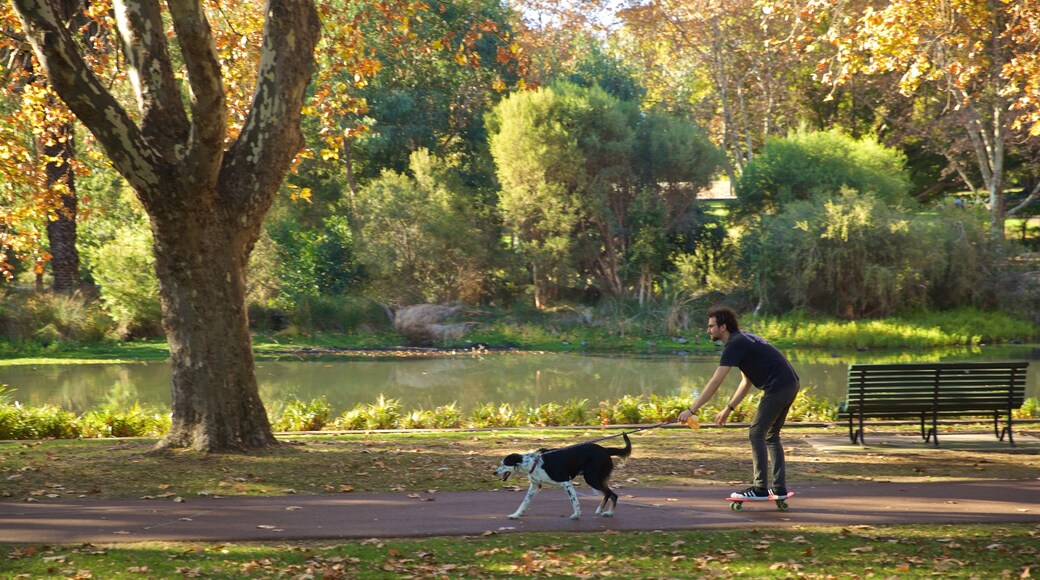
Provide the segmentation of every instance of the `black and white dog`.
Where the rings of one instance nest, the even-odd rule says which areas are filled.
[[[529,488],[520,506],[509,518],[516,519],[522,515],[543,485],[561,486],[566,492],[574,509],[570,519],[579,519],[581,512],[577,496],[571,480],[581,474],[589,485],[603,494],[603,500],[595,512],[605,517],[612,516],[619,496],[608,487],[607,483],[614,467],[612,456],[627,458],[631,452],[631,443],[627,435],[623,433],[625,448],[606,448],[593,443],[588,443],[556,449],[540,449],[533,453],[507,455],[493,473],[505,482],[512,473],[523,473],[529,479]]]

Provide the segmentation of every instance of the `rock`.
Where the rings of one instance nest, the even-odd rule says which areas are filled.
[[[479,324],[475,322],[454,320],[460,315],[470,313],[466,308],[460,305],[420,304],[401,308],[396,312],[393,323],[396,330],[413,342],[434,341],[441,342],[445,341],[460,340],[464,335],[466,331]]]

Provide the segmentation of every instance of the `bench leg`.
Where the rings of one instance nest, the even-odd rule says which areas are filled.
[[[926,430],[926,424],[925,426],[926,418],[923,412],[920,417],[921,435],[926,443],[930,441],[934,443],[935,447],[939,446],[937,431],[937,422],[934,416],[932,418],[932,424],[931,428]]]
[[[1006,435],[1010,446],[1014,446],[1012,427],[1012,417],[1009,410],[1007,424],[1001,429],[999,425],[1000,412],[994,412],[994,425],[995,433],[999,441],[1003,441]]]
[[[854,429],[854,425],[852,416],[850,416],[848,422],[849,434],[851,442],[855,445],[858,441],[862,446],[863,442],[863,438],[862,423],[859,429]]]

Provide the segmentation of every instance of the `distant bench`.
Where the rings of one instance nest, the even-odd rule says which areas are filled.
[[[1012,430],[1012,412],[1024,403],[1027,361],[1011,362],[892,364],[855,364],[849,366],[846,400],[840,404],[838,419],[848,419],[849,434],[853,443],[864,444],[864,419],[920,417],[922,437],[938,446],[938,422],[940,417],[983,415],[992,414],[995,434],[1000,441],[1007,437],[1009,444],[1014,445]],[[1001,417],[1005,418],[1005,427],[1000,427]]]

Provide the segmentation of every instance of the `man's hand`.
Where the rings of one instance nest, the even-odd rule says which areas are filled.
[[[693,414],[694,416],[694,412],[689,409],[686,409],[679,414],[678,418],[678,422],[682,423],[686,423]]]
[[[715,424],[720,427],[725,426],[727,422],[728,417],[731,411],[729,407],[724,407],[717,415],[715,419]]]

